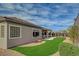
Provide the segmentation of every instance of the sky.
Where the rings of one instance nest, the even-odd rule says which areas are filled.
[[[73,4],[69,3],[71,4],[65,3],[36,3],[38,4],[30,3],[32,4],[28,3],[24,4],[26,3],[13,3],[15,4],[9,3],[7,3],[3,4],[5,3],[0,3],[0,16],[10,16],[20,18],[24,20],[26,20],[40,26],[50,29],[54,31],[59,31],[68,29],[68,28],[74,24],[74,20],[77,16],[79,12],[79,4],[75,3]]]

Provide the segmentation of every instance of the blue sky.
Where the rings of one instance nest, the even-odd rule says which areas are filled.
[[[46,28],[51,29],[55,31],[64,30],[68,29],[69,27],[73,25],[74,21],[74,18],[78,15],[79,11],[79,4],[74,4],[76,3],[72,4],[67,4],[69,3],[63,4],[65,3],[61,4],[56,3],[52,3],[46,4],[48,3],[40,4],[42,3],[36,4],[31,3],[33,4],[31,4],[27,3],[29,4],[20,3],[22,4],[18,3],[16,4],[0,4],[0,15],[3,16],[14,16],[20,18],[21,18],[28,21],[41,26]]]

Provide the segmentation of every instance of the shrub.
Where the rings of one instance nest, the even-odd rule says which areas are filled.
[[[71,44],[67,43],[63,43],[61,44],[60,44],[59,48],[59,52],[61,56],[79,56],[79,48]]]

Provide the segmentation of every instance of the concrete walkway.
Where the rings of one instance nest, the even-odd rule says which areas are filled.
[[[0,56],[24,56],[24,55],[16,51],[9,49],[0,49]]]
[[[43,42],[34,43],[26,44],[19,46],[20,47],[30,47],[40,45],[45,43],[45,41],[41,41]]]
[[[53,37],[45,39],[46,40],[52,40],[57,37]]]

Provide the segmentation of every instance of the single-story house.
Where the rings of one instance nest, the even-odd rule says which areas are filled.
[[[22,44],[28,43],[41,39],[42,40],[43,39],[43,35],[42,35],[44,30],[46,29],[43,30],[43,28],[39,26],[34,24],[27,21],[25,21],[15,17],[12,17],[0,16],[0,48],[6,49],[9,48]]]
[[[52,31],[52,30],[45,28],[43,28],[42,33],[42,37],[43,39],[47,38],[52,37],[52,33],[51,35]]]
[[[69,36],[68,35],[68,33],[66,32],[53,32],[52,35],[52,37],[60,36],[65,37]]]

